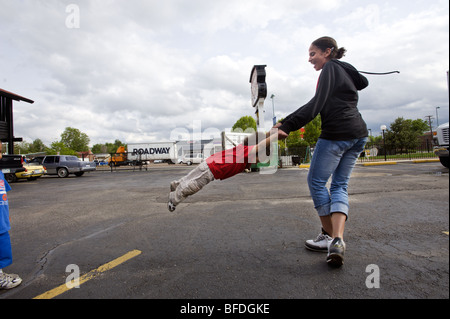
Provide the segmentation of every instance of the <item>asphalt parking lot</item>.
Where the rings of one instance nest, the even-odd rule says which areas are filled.
[[[316,237],[320,229],[319,220],[314,210],[306,182],[307,168],[279,169],[275,174],[243,173],[224,181],[215,181],[177,207],[172,214],[166,208],[169,182],[188,173],[193,167],[159,165],[143,171],[93,172],[80,177],[59,178],[48,175],[36,181],[12,183],[12,191],[8,193],[12,226],[11,233],[14,263],[4,271],[18,273],[24,282],[15,289],[0,292],[0,299],[29,299],[37,297],[60,299],[92,298],[97,299],[320,299],[449,299],[449,172],[438,163],[400,163],[387,166],[356,166],[350,184],[350,216],[346,226],[347,253],[344,266],[338,269],[331,268],[325,263],[326,254],[308,251],[304,247],[304,240]],[[84,276],[78,288],[66,289],[67,279],[75,279],[71,284],[77,285],[76,275]]]

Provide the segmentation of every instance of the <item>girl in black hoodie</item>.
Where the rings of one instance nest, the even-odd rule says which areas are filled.
[[[336,41],[330,37],[322,37],[312,43],[309,50],[309,60],[317,71],[322,70],[317,86],[316,94],[309,102],[292,113],[274,127],[278,129],[278,138],[286,138],[290,132],[301,128],[320,114],[322,122],[322,131],[314,151],[308,176],[308,184],[315,208],[319,215],[322,226],[322,231],[316,239],[306,241],[305,245],[309,250],[328,252],[327,261],[330,265],[339,267],[343,264],[345,248],[343,237],[345,222],[348,217],[348,195],[347,188],[351,173],[359,155],[364,149],[368,134],[367,126],[357,108],[358,98],[358,91],[368,86],[368,81],[352,65],[338,60],[344,56],[346,50],[338,47]],[[330,189],[326,189],[326,182],[332,177]]]

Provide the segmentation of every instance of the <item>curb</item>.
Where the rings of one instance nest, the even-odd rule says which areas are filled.
[[[436,162],[440,162],[440,160],[438,159],[423,159],[421,160],[414,160],[411,162],[416,163],[421,163]]]
[[[398,161],[385,161],[381,162],[372,162],[360,163],[356,163],[356,165],[369,166],[388,165],[394,165],[398,164]],[[419,159],[417,160],[412,160],[400,161],[403,163],[408,163],[406,162],[413,163],[424,163],[435,162],[439,162],[439,159]],[[299,167],[297,168],[310,168],[310,164],[301,164],[297,166]]]
[[[387,165],[395,165],[398,163],[395,161],[392,161],[388,162],[377,162],[363,163],[360,165],[365,166],[370,166]]]

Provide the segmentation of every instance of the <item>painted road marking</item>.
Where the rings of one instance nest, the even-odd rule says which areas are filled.
[[[120,257],[113,260],[101,266],[96,269],[92,270],[79,278],[79,283],[80,285],[92,279],[98,275],[115,267],[137,256],[143,252],[137,250],[133,250]],[[65,284],[60,286],[46,292],[38,296],[32,299],[51,299],[73,288],[74,287],[69,287]]]

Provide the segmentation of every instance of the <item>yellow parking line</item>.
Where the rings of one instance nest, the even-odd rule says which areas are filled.
[[[129,260],[130,259],[135,257],[142,253],[141,251],[137,250],[133,250],[120,257],[113,260],[95,269],[84,275],[79,278],[79,283],[80,285],[92,279],[101,273],[111,269]],[[46,292],[33,298],[34,299],[51,299],[73,288],[74,287],[69,287],[65,284],[60,286]]]
[[[447,235],[449,235],[449,231],[443,231],[441,232]]]

